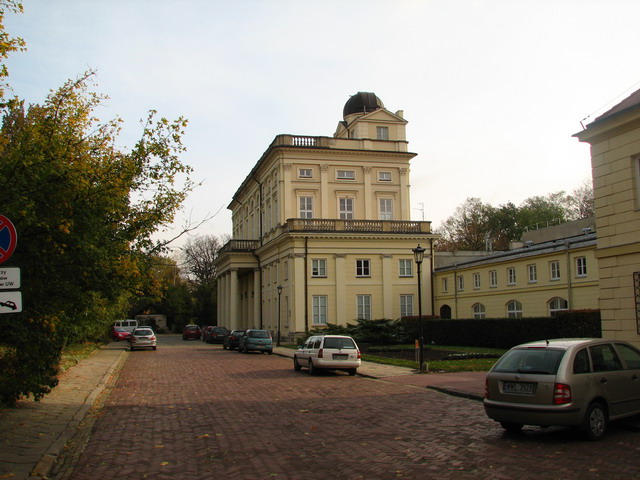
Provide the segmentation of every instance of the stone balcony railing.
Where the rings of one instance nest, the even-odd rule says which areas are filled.
[[[359,138],[342,138],[319,136],[300,136],[283,134],[276,136],[269,148],[284,146],[289,146],[307,148],[320,148],[350,150],[367,150],[397,152],[408,152],[408,142],[405,140],[383,140]]]

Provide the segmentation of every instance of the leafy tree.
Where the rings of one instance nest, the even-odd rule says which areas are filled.
[[[9,57],[9,53],[26,50],[25,43],[23,39],[19,37],[12,37],[5,31],[4,24],[4,18],[5,12],[22,13],[23,9],[22,3],[15,0],[0,0],[0,102],[5,96],[5,90],[10,87],[7,82],[7,78],[9,74],[5,61]]]
[[[148,255],[163,251],[164,242],[152,240],[152,235],[161,227],[171,223],[177,210],[193,187],[189,177],[192,169],[180,162],[179,157],[184,148],[180,142],[187,122],[181,117],[172,123],[150,111],[139,141],[131,151],[121,151],[116,145],[121,121],[117,119],[101,123],[94,113],[106,98],[89,91],[91,71],[49,95],[44,104],[25,107],[24,102],[14,99],[5,108],[0,136],[0,189],[3,193],[3,213],[12,220],[18,232],[19,243],[11,262],[21,268],[24,312],[0,317],[0,336],[7,347],[0,358],[0,376],[10,371],[14,381],[0,384],[0,402],[11,403],[21,396],[31,394],[38,399],[55,385],[55,368],[61,349],[67,342],[99,338],[110,322],[123,315],[132,296],[143,292],[148,285]],[[39,348],[33,348],[34,338]]]

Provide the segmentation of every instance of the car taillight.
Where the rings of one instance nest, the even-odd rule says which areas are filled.
[[[319,349],[318,354],[318,358],[323,358],[323,349]]]
[[[357,359],[361,359],[361,353],[358,349],[357,352]]]
[[[155,341],[156,339],[156,337],[155,336],[151,336],[150,339],[150,340]]]
[[[566,404],[571,403],[572,399],[571,389],[569,385],[556,383],[554,386],[553,403],[556,405]]]

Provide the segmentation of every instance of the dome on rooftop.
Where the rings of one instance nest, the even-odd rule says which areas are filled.
[[[369,113],[384,107],[384,105],[380,99],[373,92],[359,92],[356,94],[351,96],[343,108],[343,118],[346,118],[348,115],[360,113]]]

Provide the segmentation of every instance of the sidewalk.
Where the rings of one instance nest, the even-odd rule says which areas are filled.
[[[59,385],[39,402],[27,401],[20,401],[15,408],[0,410],[0,479],[8,478],[17,480],[46,478],[53,468],[58,457],[63,451],[66,443],[72,439],[80,423],[99,396],[109,384],[114,373],[118,371],[126,358],[124,344],[113,342],[60,375]]]
[[[72,439],[85,416],[103,391],[115,381],[115,376],[126,359],[124,343],[112,342],[60,376],[59,385],[39,402],[25,401],[19,402],[16,408],[0,410],[0,479],[25,480],[45,479],[51,472],[67,443]],[[429,374],[419,375],[412,369],[368,362],[362,362],[358,375],[401,384],[434,389],[450,394],[481,400],[484,390],[484,372],[472,372],[448,374]],[[295,350],[276,346],[273,351],[276,355],[292,358]]]

